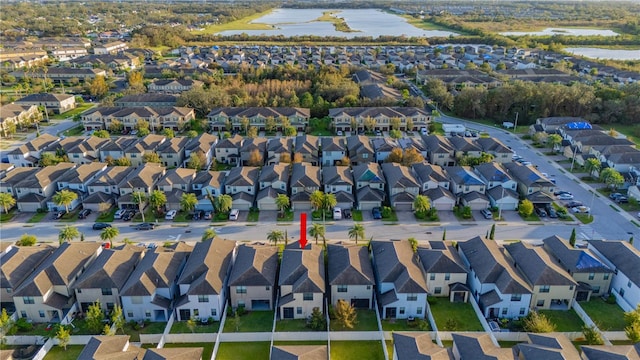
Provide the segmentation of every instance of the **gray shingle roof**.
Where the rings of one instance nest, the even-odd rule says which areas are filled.
[[[247,286],[274,286],[278,264],[278,254],[277,247],[261,245],[251,245],[243,244],[238,246],[236,258],[233,267],[229,280],[229,286],[236,286],[240,285]]]
[[[633,345],[625,345],[607,346],[603,345],[599,346],[589,345],[582,345],[581,348],[585,357],[590,360],[617,360],[640,359],[640,343]]]
[[[560,267],[566,269],[570,274],[577,273],[612,273],[613,271],[598,259],[590,250],[571,247],[568,240],[562,238],[554,234],[553,236],[543,239],[544,247],[558,262]]]
[[[369,254],[366,247],[354,245],[355,246],[333,245],[327,245],[328,259],[328,281],[330,285],[373,285],[375,281],[372,266],[369,258]]]
[[[280,269],[279,286],[288,285],[293,285],[292,293],[310,292],[325,293],[325,279],[323,253],[320,247],[309,244],[304,250],[296,247],[298,243],[291,243],[289,247],[284,250],[282,254],[282,260]]]
[[[513,350],[518,354],[520,359],[525,360],[536,360],[540,359],[551,360],[561,360],[580,359],[580,354],[569,339],[565,335],[557,333],[543,334],[528,334],[529,339],[529,343],[519,343]]]
[[[320,168],[306,163],[296,163],[292,165],[292,169],[290,181],[290,187],[315,187],[319,188],[321,186],[320,179]]]
[[[4,289],[8,288],[15,289],[32,273],[45,258],[53,253],[56,248],[49,246],[42,245],[40,246],[31,246],[27,247],[13,246],[6,254],[2,255],[2,260],[0,266],[0,287]]]
[[[142,257],[142,248],[138,247],[127,247],[121,250],[105,249],[78,279],[74,285],[74,289],[81,289],[114,288],[121,289],[133,271],[133,270]]]
[[[430,334],[426,333],[404,333],[392,332],[395,353],[394,354],[394,359],[396,356],[398,360],[446,360],[453,359],[452,355],[447,348],[440,347],[433,343]]]
[[[419,187],[419,183],[409,167],[403,166],[399,164],[395,163],[383,163],[381,167],[385,176],[386,180],[390,187],[399,188],[406,188]]]
[[[533,247],[522,242],[517,242],[504,246],[505,249],[514,260],[515,267],[521,271],[532,286],[541,285],[571,285],[576,286],[577,284],[564,270],[557,266],[553,260],[549,256],[540,246]]]
[[[353,185],[353,181],[351,172],[349,166],[323,166],[321,172],[322,170],[322,181],[325,186],[338,186]]]
[[[225,283],[231,264],[236,242],[215,237],[213,240],[196,243],[191,253],[183,271],[178,280],[178,285],[189,284],[189,289],[186,294],[193,295],[217,295],[222,294]]]
[[[493,344],[489,335],[485,333],[477,334],[468,333],[464,334],[454,333],[452,335],[455,347],[457,348],[461,359],[486,360],[513,360],[514,356],[513,355],[512,349],[505,348],[505,349],[500,348]]]
[[[271,352],[270,360],[324,360],[328,359],[328,349],[326,345],[282,345],[278,346],[273,346]]]
[[[467,273],[467,270],[453,247],[449,245],[442,249],[436,249],[420,247],[417,252],[421,263],[426,273]]]
[[[593,247],[609,261],[620,271],[624,273],[636,286],[640,287],[640,265],[640,250],[635,248],[627,242],[623,241],[613,241],[591,240],[588,245]]]
[[[93,360],[100,359],[123,360],[132,360],[143,359],[146,350],[129,344],[129,335],[115,335],[113,336],[92,336],[91,338],[78,357],[77,360]]]
[[[394,283],[395,289],[398,293],[427,293],[427,287],[418,258],[408,241],[372,241],[371,243],[373,258],[373,263],[377,270],[378,282]]]

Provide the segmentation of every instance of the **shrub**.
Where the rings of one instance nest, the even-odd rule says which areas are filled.
[[[582,327],[582,331],[586,341],[589,345],[600,345],[605,344],[601,335],[595,328],[595,326],[586,326],[586,325]]]
[[[462,216],[464,219],[468,219],[472,218],[472,212],[470,207],[468,206],[466,206],[462,208]]]
[[[391,207],[385,206],[382,209],[382,210],[381,214],[383,218],[387,218],[390,217],[393,211]]]
[[[16,326],[18,331],[23,332],[27,332],[32,330],[33,328],[33,324],[29,323],[27,319],[25,318],[20,317],[16,322],[15,325]]]
[[[452,318],[448,318],[443,327],[443,330],[448,331],[454,331],[458,328],[458,324],[456,320]]]
[[[239,306],[237,309],[238,316],[242,316],[246,314],[247,312],[244,306]]]
[[[531,311],[524,320],[524,324],[523,327],[526,332],[539,333],[547,333],[555,331],[555,325],[543,314],[541,314],[536,311]]]
[[[610,304],[616,304],[616,298],[615,294],[612,293],[611,292],[607,298],[607,303]]]

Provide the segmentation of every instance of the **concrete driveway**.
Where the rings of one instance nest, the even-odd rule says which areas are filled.
[[[266,222],[273,223],[277,221],[277,218],[279,211],[275,210],[262,210],[261,212],[260,210],[259,222]]]

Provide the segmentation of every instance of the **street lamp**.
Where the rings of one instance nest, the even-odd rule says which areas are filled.
[[[499,215],[498,220],[500,220],[503,218],[501,217],[502,211],[502,204],[504,200],[504,185],[505,184],[501,185],[502,189],[501,201],[500,202],[498,205],[499,205]]]

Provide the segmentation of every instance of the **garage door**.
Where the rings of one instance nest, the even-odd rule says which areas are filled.
[[[269,310],[270,308],[270,301],[268,300],[252,300],[251,303],[251,310],[255,310],[253,311],[260,310]]]
[[[453,209],[453,205],[449,203],[434,203],[433,205],[436,210],[441,211],[450,211]]]
[[[341,203],[337,203],[337,205],[336,206],[342,209],[351,209],[353,205],[352,203],[348,202],[343,202]]]
[[[467,204],[471,209],[472,210],[480,210],[485,209],[488,207],[488,203],[484,202],[472,202]]]
[[[233,208],[235,208],[239,210],[243,210],[247,211],[250,209],[251,205],[247,203],[241,202],[243,203],[237,202],[239,203],[234,202],[233,204]]]
[[[274,203],[270,202],[264,202],[262,203],[258,202],[258,204],[257,204],[260,210],[278,210],[277,206]]]
[[[369,308],[369,299],[352,299],[351,301],[351,305],[356,308]]]
[[[379,207],[381,205],[377,202],[360,202],[359,205],[359,209],[362,210],[370,210],[375,207]]]
[[[311,210],[311,204],[308,202],[293,202],[293,206],[295,210]]]
[[[396,211],[412,211],[412,204],[410,203],[396,203],[395,206],[394,205]]]

